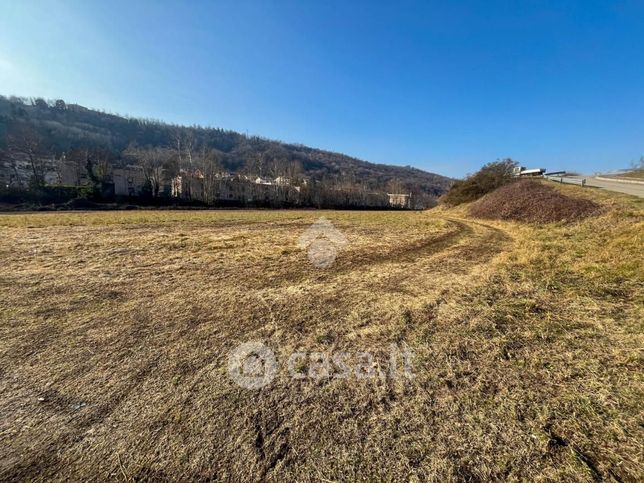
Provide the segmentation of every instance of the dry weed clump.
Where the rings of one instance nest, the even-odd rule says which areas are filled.
[[[579,220],[598,213],[600,206],[592,200],[573,197],[564,194],[540,182],[532,180],[521,180],[503,187],[491,193],[470,207],[470,214],[478,218],[520,221],[534,223],[546,223]]]

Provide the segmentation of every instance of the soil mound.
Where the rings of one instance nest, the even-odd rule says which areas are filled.
[[[504,186],[489,194],[470,207],[470,214],[475,217],[489,219],[514,220],[535,223],[544,223],[562,221],[572,221],[582,219],[597,213],[600,209],[600,205],[590,200],[572,197],[563,194],[551,187],[535,180],[520,180]]]

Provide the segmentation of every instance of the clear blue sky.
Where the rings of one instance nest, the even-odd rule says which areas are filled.
[[[4,1],[0,5],[0,93],[61,99],[122,114],[156,118],[171,122],[216,126],[337,151],[375,162],[409,165],[458,177],[498,157],[512,157],[527,165],[589,172],[624,167],[644,154],[644,1],[417,1],[220,1],[198,2],[162,1]]]

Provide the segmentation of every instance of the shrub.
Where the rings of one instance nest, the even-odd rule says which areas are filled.
[[[84,199],[91,199],[95,197],[94,187],[85,186],[41,186],[33,189],[28,189],[17,187],[0,188],[0,202],[15,204],[18,203],[33,203],[42,205],[56,203],[64,203],[77,198]]]
[[[446,195],[441,198],[441,202],[451,206],[455,206],[464,203],[474,201],[506,184],[510,183],[513,179],[513,171],[518,164],[510,158],[489,163],[484,166],[477,172],[469,176],[465,179],[461,181],[457,181],[450,189]]]

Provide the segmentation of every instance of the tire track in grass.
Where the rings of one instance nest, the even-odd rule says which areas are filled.
[[[426,238],[420,241],[392,249],[385,252],[377,252],[359,253],[357,259],[342,258],[336,261],[331,270],[325,270],[307,266],[303,269],[299,267],[295,267],[289,272],[281,276],[279,281],[270,283],[258,288],[278,288],[303,283],[324,283],[350,272],[361,270],[388,263],[399,261],[411,263],[421,257],[427,257],[443,251],[456,244],[461,240],[471,234],[473,230],[464,223],[456,221],[448,221],[457,228],[440,235]]]

